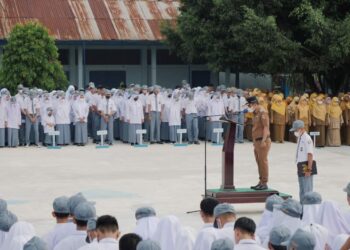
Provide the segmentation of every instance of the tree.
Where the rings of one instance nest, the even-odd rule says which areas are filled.
[[[326,84],[330,86],[334,94],[339,90],[346,89],[350,81],[349,69],[350,63],[350,37],[349,33],[350,25],[350,2],[341,0],[206,0],[181,0],[180,14],[175,25],[165,24],[161,30],[166,38],[166,44],[177,54],[190,63],[199,58],[205,60],[213,71],[222,71],[228,68],[242,72],[277,74],[301,74],[305,82],[315,88],[315,83],[319,81],[323,91]]]
[[[4,47],[4,53],[0,73],[1,83],[11,91],[15,90],[18,84],[22,84],[28,87],[35,87],[50,90],[58,88],[64,88],[67,84],[67,79],[61,64],[58,59],[58,50],[52,37],[48,33],[47,29],[40,24],[34,22],[30,22],[23,25],[18,23],[11,32]]]

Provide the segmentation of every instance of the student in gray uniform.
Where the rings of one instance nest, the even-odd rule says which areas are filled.
[[[19,146],[24,146],[25,144],[25,120],[26,116],[24,110],[25,104],[25,100],[28,96],[29,92],[28,88],[24,88],[22,84],[19,84],[17,88],[18,92],[15,96],[18,103],[20,107],[21,111],[21,123],[19,129]]]
[[[113,128],[114,122],[114,115],[116,112],[116,107],[114,102],[111,98],[111,92],[108,90],[104,90],[104,92],[105,98],[100,101],[98,108],[101,118],[100,125],[100,129],[103,130],[108,130],[107,139],[108,137],[107,141],[104,135],[104,140],[110,145],[114,144],[113,143],[114,138],[113,134],[114,130]]]
[[[160,120],[162,109],[163,111],[163,102],[162,97],[160,94],[160,88],[159,86],[155,86],[153,94],[149,95],[148,104],[148,109],[150,117],[150,138],[151,144],[157,143],[159,144],[163,144],[160,140],[160,128],[161,120]]]
[[[7,125],[7,115],[6,108],[7,104],[2,96],[0,94],[0,147],[4,147],[5,145],[5,133]]]
[[[185,114],[188,142],[190,144],[199,144],[198,137],[199,130],[198,127],[198,112],[196,104],[194,98],[194,94],[193,92],[189,92],[187,96],[188,98],[185,107]]]
[[[6,107],[7,119],[7,126],[8,146],[11,147],[16,147],[19,145],[19,141],[18,137],[19,129],[21,125],[21,110],[20,106],[17,102],[15,97],[11,97],[10,102]]]
[[[74,102],[73,107],[74,116],[75,122],[75,141],[76,145],[80,146],[84,146],[88,142],[87,121],[88,116],[89,112],[89,106],[85,100],[85,98],[84,91],[80,91],[80,94],[78,99]]]
[[[40,105],[39,101],[36,97],[36,94],[34,89],[29,91],[29,98],[26,99],[25,104],[26,122],[26,145],[28,148],[30,144],[31,132],[32,130],[34,134],[34,141],[35,145],[39,147],[39,123],[40,109]]]

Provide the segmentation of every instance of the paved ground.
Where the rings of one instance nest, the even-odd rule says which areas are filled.
[[[58,150],[49,150],[45,148],[32,148],[0,149],[0,197],[8,200],[10,209],[14,211],[21,220],[26,220],[34,224],[39,235],[47,231],[54,223],[50,216],[52,200],[57,196],[68,195],[81,191],[90,199],[96,202],[97,211],[99,215],[112,214],[118,218],[122,232],[130,232],[135,225],[134,212],[137,207],[144,205],[151,205],[155,207],[159,215],[173,214],[179,216],[182,223],[195,228],[199,228],[201,224],[198,213],[186,214],[187,211],[197,210],[203,193],[204,143],[198,146],[176,147],[169,145],[157,145],[146,148],[134,148],[128,145],[117,144],[108,149],[95,149],[93,145],[85,147],[76,147],[72,146]],[[315,180],[315,189],[323,194],[324,198],[339,201],[342,206],[346,206],[345,194],[341,190],[350,179],[350,147],[317,149],[316,153],[319,166],[319,175]],[[296,144],[286,143],[284,144],[273,144],[270,155],[270,186],[281,191],[297,197],[298,189],[296,170],[294,163]],[[236,145],[236,187],[247,187],[257,182],[257,172],[251,143]],[[208,187],[215,188],[220,186],[221,156],[221,147],[208,146]],[[250,204],[248,205],[236,205],[239,214],[250,216],[258,220],[264,204]]]

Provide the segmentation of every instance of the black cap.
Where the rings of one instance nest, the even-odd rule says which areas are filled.
[[[250,96],[252,97],[248,97],[247,100],[248,104],[258,104],[258,98],[257,100],[256,96]]]

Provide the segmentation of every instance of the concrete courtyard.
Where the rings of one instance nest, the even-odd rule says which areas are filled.
[[[95,201],[98,215],[109,214],[115,215],[119,222],[122,233],[131,232],[135,226],[134,211],[142,205],[151,205],[156,209],[159,216],[171,214],[178,216],[183,224],[198,229],[202,225],[198,213],[185,213],[189,211],[198,210],[201,196],[204,192],[204,142],[200,145],[193,145],[186,147],[175,147],[171,145],[152,145],[147,148],[134,148],[128,145],[118,143],[108,149],[97,149],[91,144],[85,147],[70,146],[59,150],[49,150],[45,148],[32,148],[0,149],[0,197],[7,200],[9,204],[9,209],[16,213],[20,220],[25,220],[34,224],[38,235],[42,235],[52,227],[54,222],[51,216],[53,198],[63,195],[71,195],[78,192],[83,192],[90,200]],[[319,174],[314,180],[315,190],[321,193],[324,199],[337,201],[346,209],[346,196],[342,189],[350,180],[350,147],[316,149],[316,156],[319,167]],[[296,169],[294,162],[296,145],[291,143],[273,144],[270,153],[270,187],[298,198],[298,187]],[[257,169],[253,153],[252,143],[238,144],[235,149],[236,187],[247,187],[257,183]],[[216,188],[220,186],[221,176],[221,147],[215,147],[208,144],[208,188]],[[241,204],[235,206],[239,214],[252,217],[257,221],[264,207],[264,204]]]

